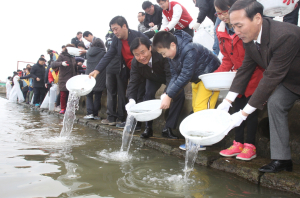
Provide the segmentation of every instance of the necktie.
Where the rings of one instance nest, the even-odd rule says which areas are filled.
[[[260,44],[257,42],[255,42],[257,50],[260,51]]]
[[[149,61],[148,65],[151,69],[152,67],[152,63],[150,62]]]

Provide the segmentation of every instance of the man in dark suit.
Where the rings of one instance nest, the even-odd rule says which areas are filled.
[[[263,109],[264,105],[268,104],[269,117],[270,127],[271,163],[260,168],[260,172],[276,172],[284,170],[292,171],[293,167],[289,143],[288,113],[296,100],[300,98],[300,28],[291,24],[274,21],[268,18],[262,18],[263,12],[263,6],[255,0],[239,0],[229,9],[230,21],[234,28],[237,35],[243,40],[246,52],[243,64],[239,69],[233,82],[230,91],[224,100],[217,109],[228,110],[238,94],[243,94],[256,65],[259,65],[265,69],[263,77],[254,93],[248,103],[243,110],[232,115],[232,128],[238,126],[256,109]]]
[[[144,97],[144,101],[155,99],[155,94],[162,84],[166,85],[166,90],[171,79],[171,75],[170,66],[168,60],[158,53],[151,50],[151,42],[143,37],[138,37],[133,40],[131,44],[130,49],[134,56],[131,67],[130,76],[130,81],[128,85],[127,91],[127,95],[129,102],[126,106],[126,110],[129,111],[132,106],[135,105],[139,87],[142,82],[146,81],[146,92]],[[183,106],[185,99],[185,95],[183,90],[177,96],[173,98],[173,102],[172,102],[166,122],[165,127],[162,132],[162,136],[173,139],[177,139],[178,138],[172,134],[172,129],[176,128],[178,119]],[[146,127],[144,133],[140,134],[142,138],[148,138],[153,136],[152,121],[148,121],[150,122],[146,122]]]

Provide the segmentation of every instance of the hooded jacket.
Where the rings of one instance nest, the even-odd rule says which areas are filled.
[[[219,40],[219,44],[221,52],[223,55],[222,63],[221,66],[214,72],[226,72],[234,70],[238,70],[242,65],[244,58],[245,54],[245,50],[243,46],[243,41],[235,34],[234,34],[232,39],[230,35],[229,35],[226,29],[225,24],[224,22],[221,22],[217,29],[217,36]],[[264,69],[262,67],[258,66],[257,66],[249,82],[245,92],[244,95],[247,97],[251,96],[254,92],[263,76]]]
[[[199,81],[198,76],[209,73],[213,72],[220,66],[220,62],[217,56],[216,56],[209,50],[200,44],[197,43],[193,43],[192,38],[189,34],[183,31],[175,31],[174,35],[177,40],[177,48],[175,57],[173,59],[169,59],[170,68],[171,70],[172,78],[167,89],[167,95],[172,98],[174,97],[190,82],[198,83]]]

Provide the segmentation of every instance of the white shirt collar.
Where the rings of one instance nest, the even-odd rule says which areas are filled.
[[[152,67],[152,55],[148,63],[148,67],[149,66],[151,65]]]
[[[262,24],[261,27],[259,34],[256,41],[255,39],[254,42],[255,44],[256,42],[260,44],[261,44],[261,40],[262,30]]]

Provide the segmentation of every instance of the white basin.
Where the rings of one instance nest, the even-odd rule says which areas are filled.
[[[200,74],[199,79],[201,79],[204,84],[205,88],[209,90],[216,91],[225,90],[229,90],[231,86],[233,80],[236,74],[236,72],[219,72],[215,73],[212,73],[201,75]]]
[[[162,112],[162,109],[160,109],[161,101],[162,100],[154,99],[156,100],[151,100],[139,103],[133,106],[128,113],[129,114],[134,116],[137,121],[144,122],[153,120],[160,116]]]
[[[66,47],[69,54],[75,56],[80,56],[80,52],[81,50],[77,48],[73,47]]]
[[[286,4],[288,3],[283,3],[283,0],[256,0],[264,6],[264,10],[263,14],[267,16],[274,17],[279,16],[283,16],[293,11],[296,4],[299,0],[295,0],[294,3],[291,1],[289,5]]]
[[[78,96],[83,96],[89,94],[92,90],[96,83],[96,81],[92,76],[90,79],[88,75],[78,75],[69,79],[66,84],[66,88],[71,92],[75,92]]]

